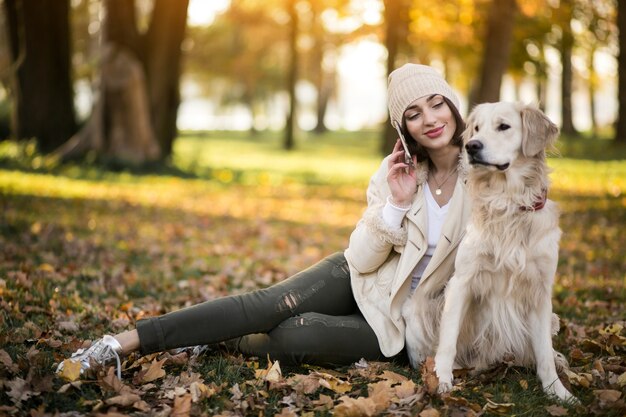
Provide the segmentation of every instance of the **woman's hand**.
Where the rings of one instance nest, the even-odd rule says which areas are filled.
[[[401,207],[407,207],[412,203],[413,197],[417,189],[416,176],[414,168],[405,163],[404,149],[399,139],[398,139],[388,161],[388,169],[387,180],[392,196],[392,204]],[[416,157],[413,155],[413,166],[417,166]]]

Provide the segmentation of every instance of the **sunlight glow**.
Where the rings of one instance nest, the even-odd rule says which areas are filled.
[[[218,14],[226,10],[230,4],[230,0],[190,0],[188,11],[188,24],[194,26],[206,26],[212,24],[217,14]]]

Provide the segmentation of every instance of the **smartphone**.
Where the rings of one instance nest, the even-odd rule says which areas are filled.
[[[394,122],[394,126],[398,134],[402,144],[404,150],[405,156],[405,163],[410,166],[409,167],[414,169],[413,161],[407,145],[406,140],[402,132],[402,130],[398,122]]]

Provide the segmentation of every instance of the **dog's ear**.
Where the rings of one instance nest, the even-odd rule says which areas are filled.
[[[558,128],[543,112],[536,108],[529,106],[524,106],[521,110],[523,137],[522,151],[525,156],[530,157],[537,155],[555,142],[559,132]]]

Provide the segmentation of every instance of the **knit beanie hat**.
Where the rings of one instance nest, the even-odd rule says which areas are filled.
[[[395,126],[395,122],[402,124],[402,119],[404,112],[410,104],[419,98],[429,95],[435,94],[439,94],[451,101],[458,112],[459,108],[459,101],[457,96],[449,85],[439,73],[431,67],[425,65],[413,64],[408,63],[393,71],[388,78],[388,104],[391,124]]]

